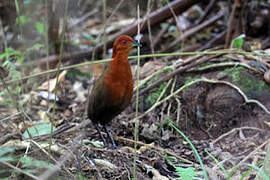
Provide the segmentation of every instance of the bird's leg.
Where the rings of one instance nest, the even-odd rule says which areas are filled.
[[[96,165],[93,158],[93,154],[92,153],[87,157],[88,156],[85,157],[88,163],[91,168],[94,168]]]
[[[95,125],[95,126],[98,132],[99,133],[104,145],[104,147],[108,147],[108,144],[107,144],[106,140],[102,134],[102,133],[100,129],[100,128],[96,122]]]
[[[105,130],[105,131],[110,139],[112,143],[113,149],[116,149],[117,147],[117,146],[112,136],[112,135],[105,125],[103,126]]]

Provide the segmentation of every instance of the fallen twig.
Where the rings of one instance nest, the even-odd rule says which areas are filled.
[[[140,91],[140,95],[141,95],[158,86],[172,78],[178,74],[182,73],[188,70],[189,69],[190,69],[206,62],[210,60],[219,56],[221,55],[212,55],[210,56],[203,56],[202,58],[195,62],[191,64],[189,64],[183,67],[181,67],[172,72],[166,76],[157,81],[146,88]]]
[[[228,30],[225,30],[223,31],[218,34],[212,39],[202,46],[195,51],[202,51],[211,47],[212,47],[212,46],[215,42],[220,40],[224,38],[227,31]]]
[[[36,176],[27,172],[24,170],[22,170],[18,168],[15,166],[14,166],[11,164],[7,162],[3,161],[0,162],[0,163],[13,169],[16,171],[25,175],[32,178],[33,179],[38,180],[40,179]]]
[[[145,19],[146,21],[149,19],[151,27],[152,26],[172,17],[169,6],[178,14],[182,13],[193,5],[200,2],[200,0],[175,0],[167,5],[153,12]],[[88,58],[92,55],[94,48],[92,48],[88,51],[82,52],[68,53],[64,53],[62,59],[63,62],[67,62],[65,61],[72,59],[72,63],[71,61],[70,64],[75,64],[81,62],[85,59],[91,60],[90,59],[92,58]],[[112,46],[112,43],[114,39],[120,35],[125,34],[132,36],[136,34],[137,32],[137,23],[134,24],[113,35],[110,40],[107,41],[108,45],[108,46]],[[23,64],[23,66],[32,66],[43,65],[47,63],[51,63],[56,61],[59,59],[58,55],[54,55],[33,61]],[[99,43],[95,48],[96,52],[97,53],[101,52],[103,47],[103,43]],[[144,31],[147,27],[146,23],[143,22],[145,21],[140,21],[141,27],[141,31]]]
[[[177,44],[187,38],[200,31],[206,27],[211,25],[224,16],[224,15],[223,11],[220,11],[217,15],[201,24],[200,24],[197,26],[190,29],[183,33],[183,35],[178,39],[177,39],[174,41],[163,50],[162,51],[162,52],[166,52],[172,49],[174,49]]]
[[[147,144],[144,143],[140,141],[134,141],[134,140],[122,137],[116,136],[116,139],[132,143],[136,143],[135,142],[140,145],[148,147],[159,151],[163,151],[170,155],[175,157],[180,160],[186,163],[192,164],[196,164],[195,163],[191,161],[181,157],[176,154],[175,153],[163,148],[158,146],[154,146]]]
[[[259,150],[264,146],[269,143],[270,140],[268,138],[267,140],[256,148],[243,159],[237,164],[232,168],[231,172],[232,172],[236,169],[246,161],[255,153]]]
[[[216,2],[216,0],[211,0],[210,2],[204,11],[204,13],[196,22],[196,24],[198,24],[202,22],[208,15],[210,11],[213,7]]]
[[[76,21],[67,27],[67,31],[69,31],[74,27],[81,23],[91,16],[97,13],[98,11],[98,9],[94,8],[96,9],[91,10],[93,11],[88,12],[84,15],[81,17]]]
[[[199,82],[204,82],[218,84],[224,84],[229,86],[236,90],[243,98],[246,104],[247,103],[254,103],[256,104],[263,109],[266,113],[270,115],[270,112],[263,104],[256,100],[252,99],[248,99],[247,97],[240,88],[233,84],[229,82],[225,81],[214,80],[203,78],[201,79],[197,79],[193,81],[189,82],[191,83],[186,84],[178,89],[174,92],[170,94],[170,95],[158,102],[157,102],[149,109],[143,114],[138,118],[141,118],[161,104],[179,93],[184,89],[190,86]]]
[[[230,131],[223,134],[214,140],[212,143],[213,144],[217,143],[219,141],[225,137],[237,131],[244,130],[255,130],[263,132],[262,131],[264,130],[254,127],[242,127],[238,128],[235,128],[231,130]]]

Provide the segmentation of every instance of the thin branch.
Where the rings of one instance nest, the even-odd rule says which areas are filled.
[[[97,13],[98,11],[96,8],[95,9],[89,12],[88,12],[81,17],[75,22],[68,26],[67,31],[71,31],[70,30],[78,25],[84,21],[91,16]]]
[[[256,104],[264,110],[266,114],[267,113],[269,115],[270,115],[270,111],[260,102],[254,99],[249,99],[240,88],[233,84],[229,82],[225,81],[213,80],[211,80],[204,78],[200,81],[211,83],[220,84],[225,84],[231,87],[237,91],[244,99],[245,103],[252,103]]]
[[[256,148],[243,159],[237,164],[232,168],[231,172],[232,172],[236,169],[246,161],[254,154],[264,146],[270,142],[270,141],[268,138],[267,140]]]
[[[156,46],[159,42],[164,34],[169,28],[172,24],[173,22],[173,21],[171,18],[166,25],[167,26],[163,27],[155,38],[153,42],[153,47],[157,47]]]
[[[221,40],[222,38],[222,41],[225,36],[227,31],[228,30],[225,30],[219,33],[220,34],[215,35],[215,37],[213,38],[201,47],[196,50],[198,51],[202,51],[211,47],[212,47],[213,44],[217,41]]]
[[[152,54],[156,54],[155,53],[154,47],[152,34],[151,27],[150,20],[151,19],[147,18],[147,25],[149,37],[151,52]],[[147,14],[149,14],[151,10],[152,6],[151,5],[151,0],[148,0],[147,5],[147,12],[148,10]],[[156,58],[153,59],[156,60]]]
[[[161,51],[164,52],[165,52],[172,49],[178,44],[182,41],[196,33],[200,31],[206,27],[211,25],[217,21],[224,16],[224,13],[221,9],[220,11],[217,15],[210,19],[202,23],[197,26],[190,29],[185,32],[184,33],[179,39],[177,39],[174,41],[163,50]]]
[[[212,9],[216,2],[216,0],[211,0],[210,2],[204,11],[204,13],[196,22],[196,24],[200,24],[208,15],[211,9]]]
[[[18,168],[7,162],[1,161],[0,163],[11,168],[20,173],[24,174],[29,177],[36,180],[41,180],[36,176],[31,174]]]
[[[193,68],[191,67],[195,67],[208,61],[219,56],[220,55],[212,55],[211,57],[207,57],[205,56],[197,61],[191,64],[189,64],[183,67],[181,67],[175,70],[166,76],[160,79],[152,84],[146,88],[140,91],[140,95],[141,95],[156,87],[157,87],[162,84],[162,83],[167,81],[172,78],[178,74],[185,72],[187,70]]]
[[[117,11],[121,6],[124,0],[121,0],[114,9],[113,11],[108,18],[109,19],[104,20],[103,33],[99,34],[97,39],[100,39],[102,35],[104,35],[106,33],[106,29],[108,22],[110,22],[112,18],[116,13]],[[102,46],[104,49],[104,45],[106,47],[105,43],[106,45],[108,41],[108,40],[106,38],[106,41],[98,44],[93,48],[89,51],[91,52],[88,51],[88,52],[90,56],[92,51],[92,61],[95,57],[96,50],[99,50],[97,51],[101,50]],[[109,44],[109,46],[113,44],[111,43],[113,42],[111,41],[108,42],[112,42]],[[102,52],[105,53],[107,52]]]
[[[261,132],[264,130],[254,127],[242,127],[238,128],[235,128],[231,130],[230,131],[225,133],[226,134],[223,134],[217,138],[212,142],[210,143],[215,144],[216,143],[225,137],[237,131],[244,130],[252,130],[261,131]]]
[[[163,148],[158,146],[154,146],[152,145],[146,144],[140,141],[134,141],[134,140],[122,137],[116,136],[116,139],[119,140],[132,143],[136,143],[142,146],[144,146],[148,147],[152,149],[154,149],[158,151],[162,151],[165,152],[170,155],[175,157],[180,160],[186,163],[193,164],[197,164],[191,161],[186,159],[179,156],[175,153]]]
[[[69,0],[65,0],[65,6],[64,17],[64,21],[63,28],[61,36],[60,53],[58,63],[56,79],[56,85],[55,94],[57,94],[58,88],[59,90],[58,84],[60,73],[60,68],[62,64],[62,57],[64,49],[64,41],[65,35],[67,24],[67,20],[68,8]],[[51,120],[51,129],[50,133],[49,148],[49,152],[51,155],[52,138],[53,132],[53,128],[55,124],[54,118],[55,118],[56,101],[56,97],[55,95],[53,107],[53,112]]]
[[[47,179],[53,175],[56,172],[61,169],[61,168],[68,159],[70,159],[71,156],[72,158],[72,154],[70,153],[68,153],[63,156],[62,156],[60,161],[57,162],[54,166],[54,167],[49,169],[39,176],[38,178],[43,180]],[[87,119],[83,121],[75,128],[79,129],[77,130],[83,132],[82,134],[77,136],[71,143],[72,143],[71,148],[72,148],[71,151],[73,152],[77,149],[79,145],[74,143],[76,142],[80,142],[80,139],[85,136],[84,132],[85,132],[84,130],[86,126],[86,125],[90,123],[90,121],[91,120]]]
[[[232,33],[233,29],[234,29],[233,24],[235,20],[234,21],[235,15],[235,11],[236,13],[237,4],[235,0],[232,8],[232,12],[231,12],[227,26],[227,30],[228,28],[225,41],[225,47],[228,48],[229,48],[232,37]]]
[[[250,52],[241,51],[237,50],[230,50],[226,49],[224,50],[213,51],[195,52],[180,52],[168,53],[164,53],[150,54],[140,55],[141,58],[158,57],[177,56],[197,55],[218,55],[233,54],[246,55],[250,55],[266,57],[270,57],[270,53]],[[49,70],[34,74],[20,78],[8,81],[6,81],[6,84],[14,83],[18,81],[25,80],[31,78],[37,77],[46,74],[56,72],[59,70],[57,69],[53,69]],[[89,65],[99,63],[103,63],[108,62],[112,59],[101,59],[103,60],[98,60],[94,61],[81,63],[63,67],[60,68],[60,70],[65,70]],[[132,59],[134,59],[138,57],[136,56],[130,56],[127,58]],[[4,85],[2,84],[0,84],[0,85]]]
[[[172,93],[168,96],[162,100],[158,102],[157,102],[143,114],[140,116],[138,117],[141,118],[153,110],[158,106],[164,102],[168,100],[176,95],[186,88],[190,86],[199,82],[204,82],[216,84],[224,84],[229,86],[236,90],[243,98],[246,104],[247,103],[252,103],[256,104],[264,110],[265,112],[266,113],[270,115],[270,113],[269,111],[263,104],[256,100],[252,99],[248,99],[247,97],[240,88],[233,84],[229,82],[225,81],[214,80],[203,78],[199,79],[197,79],[189,83],[184,85],[177,90],[173,93]]]
[[[95,47],[88,50],[84,52],[70,53],[65,53],[63,56],[63,62],[67,61],[68,60],[73,59],[71,63],[76,64],[74,63],[83,62],[81,61],[87,58],[88,60],[91,54],[93,58],[94,51],[98,53],[102,51],[103,43],[103,42],[98,44]],[[151,26],[158,24],[172,17],[172,14],[170,13],[170,9],[168,5],[165,6],[151,13],[148,18],[149,18]],[[177,15],[182,13],[192,6],[192,5],[196,4],[200,2],[200,0],[176,0],[172,2],[171,1],[170,5],[174,11],[178,14]],[[116,38],[120,35],[124,34],[132,36],[137,34],[137,23],[134,24],[125,28],[121,31],[113,35],[110,40],[107,41],[108,45],[108,46],[112,46],[113,40]],[[28,63],[25,63],[25,65],[29,66],[45,64],[48,60],[49,64],[58,60],[58,55],[53,55],[46,58],[46,57],[39,60],[32,61]],[[147,27],[145,23],[144,24],[145,20],[141,20],[143,21],[140,21],[141,31],[144,31]],[[111,17],[109,17],[107,21],[109,21]]]

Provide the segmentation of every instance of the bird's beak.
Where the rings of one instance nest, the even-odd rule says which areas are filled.
[[[135,42],[134,40],[131,44],[132,47],[142,47],[142,45],[135,40]]]

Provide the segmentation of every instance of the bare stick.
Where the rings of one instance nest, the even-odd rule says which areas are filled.
[[[182,73],[191,68],[197,66],[206,62],[210,60],[219,56],[221,55],[213,55],[208,57],[205,56],[199,60],[195,62],[192,64],[186,65],[188,66],[181,67],[177,69],[171,73],[157,81],[141,91],[140,90],[140,95],[141,95],[158,86],[172,78],[178,74]]]
[[[224,16],[224,14],[221,10],[217,15],[207,21],[203,22],[205,23],[200,24],[197,26],[192,28],[187,31],[178,39],[177,39],[171,43],[168,47],[161,51],[164,52],[165,52],[172,49],[178,44],[182,41],[194,34],[198,32],[206,27],[211,25]]]
[[[62,61],[64,62],[73,59],[73,61],[69,63],[71,64],[75,64],[81,62],[86,58],[89,59],[95,49],[97,53],[102,51],[103,43],[99,43],[96,47],[84,52],[67,53],[63,54]],[[172,15],[170,12],[169,4],[151,13],[148,18],[149,18],[150,24],[152,26],[172,17]],[[201,1],[199,0],[176,0],[170,3],[169,3],[172,9],[177,13],[176,15],[180,14],[182,13],[193,5],[198,3]],[[137,32],[137,23],[134,24],[113,35],[110,40],[107,41],[108,45],[108,46],[112,46],[113,40],[119,36],[120,35],[124,34],[132,36],[136,34]],[[53,55],[48,57],[47,57],[27,63],[24,64],[24,66],[32,66],[45,64],[47,62],[52,63],[50,62],[54,62],[58,60],[58,55]],[[144,31],[147,27],[143,20],[140,22],[141,26],[141,31]]]
[[[2,164],[11,168],[14,169],[14,170],[26,175],[36,180],[40,180],[39,179],[38,177],[33,175],[18,168],[7,162],[1,161],[0,163],[2,163]]]
[[[196,164],[195,163],[191,161],[186,159],[179,156],[175,153],[163,148],[158,146],[154,146],[152,145],[146,144],[140,141],[135,141],[131,139],[129,139],[122,137],[116,136],[116,139],[119,140],[120,140],[132,143],[137,144],[148,147],[154,149],[158,151],[163,151],[170,155],[175,157],[180,160],[186,163],[192,164]]]
[[[231,130],[230,131],[225,133],[226,134],[223,134],[214,140],[212,143],[213,144],[217,143],[219,141],[225,137],[237,131],[244,130],[253,130],[262,131],[260,132],[264,131],[258,128],[252,127],[241,127],[239,128],[235,128]]]

